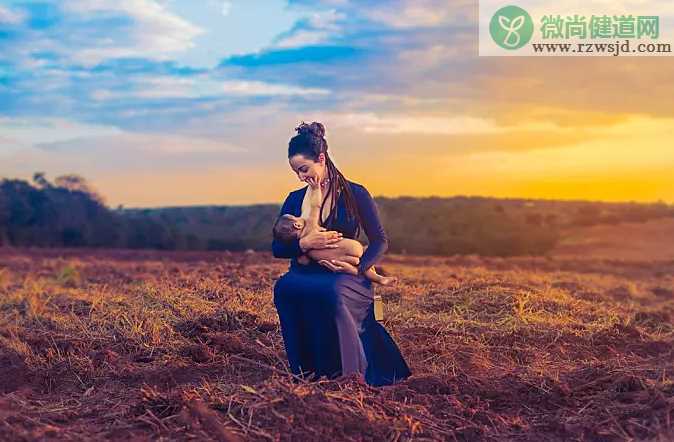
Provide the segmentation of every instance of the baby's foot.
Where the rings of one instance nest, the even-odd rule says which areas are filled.
[[[396,281],[398,279],[395,277],[381,277],[380,279],[380,283],[383,285],[390,285]]]

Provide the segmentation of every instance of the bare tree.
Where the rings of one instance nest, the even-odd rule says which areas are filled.
[[[45,174],[44,172],[35,172],[33,176],[33,182],[39,187],[43,189],[47,188],[52,187],[51,183],[46,179]]]
[[[54,181],[56,187],[62,188],[71,191],[79,191],[85,193],[102,205],[105,205],[105,200],[93,187],[86,179],[76,174],[67,174],[57,177]]]

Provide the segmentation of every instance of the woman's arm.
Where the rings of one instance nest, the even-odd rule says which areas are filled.
[[[358,269],[360,274],[364,274],[366,270],[379,261],[387,250],[389,243],[388,237],[381,223],[378,211],[375,202],[366,188],[361,185],[356,185],[354,195],[362,222],[364,230],[368,238],[369,245],[360,259]]]
[[[274,258],[293,258],[303,254],[304,253],[301,249],[299,243],[299,238],[291,241],[292,242],[284,242],[274,238],[272,242],[272,250]],[[283,204],[278,217],[290,213],[290,195],[289,193]]]

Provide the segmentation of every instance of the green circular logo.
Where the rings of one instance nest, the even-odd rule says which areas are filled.
[[[490,33],[494,41],[501,47],[505,49],[512,50],[520,48],[529,42],[533,34],[534,27],[533,21],[528,13],[523,9],[517,6],[510,5],[500,9],[495,13],[490,22]]]

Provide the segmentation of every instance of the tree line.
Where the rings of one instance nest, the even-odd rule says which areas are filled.
[[[271,229],[281,205],[265,204],[242,206],[193,206],[140,209],[108,208],[104,199],[83,176],[72,174],[60,176],[50,182],[42,172],[36,172],[31,182],[18,179],[1,179],[0,184],[0,245],[10,246],[63,247],[143,248],[171,250],[221,250],[240,251],[251,250],[270,251]],[[544,254],[556,245],[565,229],[604,223],[635,222],[674,215],[674,208],[664,203],[650,204],[484,198],[480,197],[423,198],[401,197],[395,198],[375,197],[381,218],[390,240],[389,251],[396,253],[443,255],[466,254],[501,256]],[[366,244],[368,239],[363,233],[359,239]]]

